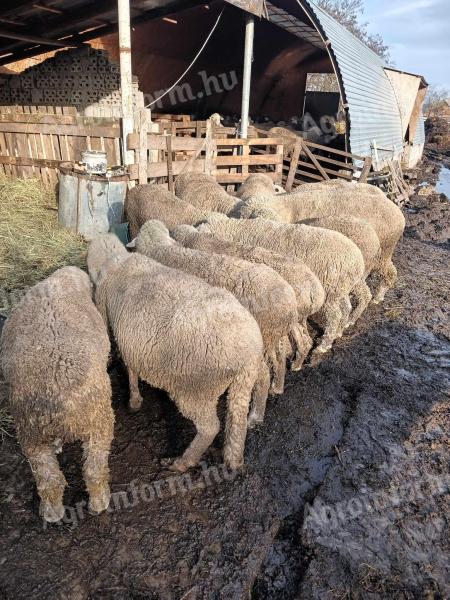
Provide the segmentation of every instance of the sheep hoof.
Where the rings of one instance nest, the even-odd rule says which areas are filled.
[[[290,370],[296,372],[301,370],[303,366],[305,358],[303,357],[302,357],[295,360],[291,363]]]
[[[249,415],[247,422],[247,428],[248,430],[253,429],[259,425],[263,424],[264,419],[253,413]]]
[[[130,398],[129,407],[129,412],[133,414],[139,412],[142,407],[142,402],[143,404],[142,398],[136,399]]]
[[[183,473],[187,471],[192,465],[186,463],[182,458],[174,459],[170,458],[160,459],[160,464],[163,468],[168,470],[172,472]]]
[[[58,522],[64,518],[65,510],[63,504],[59,504],[53,505],[48,502],[42,501],[40,505],[40,515],[46,522],[50,523],[54,523]]]
[[[110,492],[109,487],[102,490],[97,494],[90,496],[89,505],[89,513],[98,515],[103,512],[108,508],[110,501]]]
[[[271,387],[270,388],[270,395],[274,396],[281,395],[284,393],[284,386],[282,386],[276,383],[272,383]]]

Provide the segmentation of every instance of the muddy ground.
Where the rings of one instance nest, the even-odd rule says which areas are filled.
[[[289,376],[284,396],[270,401],[265,424],[248,435],[245,472],[235,477],[220,466],[220,437],[200,468],[179,480],[161,469],[159,459],[180,453],[193,435],[192,425],[181,417],[165,394],[144,386],[145,405],[137,416],[126,413],[127,382],[118,364],[112,366],[116,431],[110,464],[113,498],[111,510],[97,518],[86,513],[86,497],[80,472],[80,449],[76,444],[65,449],[60,460],[69,483],[65,499],[67,514],[64,524],[44,526],[38,515],[38,501],[30,470],[10,430],[3,433],[0,456],[0,598],[11,599],[242,599],[408,599],[413,598],[442,599],[450,597],[449,533],[450,431],[450,268],[448,240],[438,238],[409,217],[431,208],[417,195],[406,208],[409,228],[395,256],[400,280],[381,307],[372,306],[357,326],[338,342],[321,365]],[[448,226],[449,211],[438,212],[441,225]],[[5,402],[5,386],[0,387],[1,402]]]

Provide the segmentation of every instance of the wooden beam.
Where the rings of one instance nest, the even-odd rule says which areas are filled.
[[[61,41],[45,38],[40,37],[38,36],[26,35],[22,33],[10,31],[11,30],[0,29],[0,37],[17,40],[29,43],[42,45],[59,47],[61,48],[73,46],[70,40],[65,41]]]
[[[32,4],[33,8],[37,9],[54,14],[56,14],[61,15],[65,13],[62,10],[42,4],[38,3],[36,3]]]

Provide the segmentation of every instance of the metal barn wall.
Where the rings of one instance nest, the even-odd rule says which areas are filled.
[[[329,47],[343,89],[344,101],[348,104],[350,123],[350,150],[356,154],[373,156],[371,145],[372,140],[376,141],[380,163],[392,157],[394,148],[398,155],[402,153],[403,147],[402,124],[398,105],[394,90],[384,70],[384,63],[378,56],[329,15],[310,0],[297,0],[318,27]]]

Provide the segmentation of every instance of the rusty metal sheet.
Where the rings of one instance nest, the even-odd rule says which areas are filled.
[[[229,3],[247,12],[254,14],[259,17],[264,16],[265,14],[264,0],[225,0]]]

